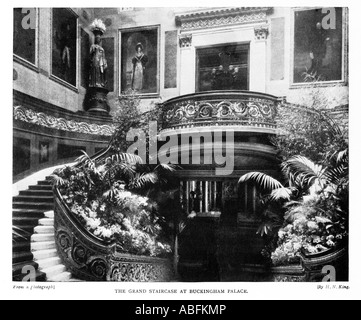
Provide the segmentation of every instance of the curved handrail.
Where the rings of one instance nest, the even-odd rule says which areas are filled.
[[[85,228],[81,223],[72,213],[69,207],[65,202],[62,196],[58,187],[54,185],[53,190],[55,201],[59,205],[63,207],[63,213],[66,214],[66,218],[72,222],[78,229],[80,231],[89,239],[101,246],[109,246],[114,247],[112,246],[116,245],[116,240],[111,240],[107,241],[96,236]],[[106,149],[101,150],[94,155],[89,158],[94,161],[95,161],[104,156],[112,149],[112,144],[113,138]],[[76,167],[80,166],[80,163],[78,163],[74,166]]]
[[[273,132],[276,128],[276,123],[275,118],[277,114],[277,105],[283,102],[285,98],[279,98],[270,94],[248,91],[227,90],[229,91],[210,91],[185,95],[170,99],[162,103],[162,122],[164,130],[171,129],[183,129],[191,127],[228,126],[236,125],[245,128],[259,128],[262,132],[267,128]]]
[[[121,252],[120,246],[116,239],[107,241],[96,236],[84,227],[80,220],[73,214],[64,200],[58,188],[55,185],[53,189],[55,198],[55,239],[58,252],[64,264],[67,268],[76,278],[87,281],[115,281],[138,282],[164,282],[173,280],[173,269],[170,259],[127,254]],[[110,151],[112,144],[94,155],[90,158],[95,161],[104,156]]]
[[[172,98],[162,103],[164,105],[172,104],[173,103],[191,99],[209,99],[222,97],[233,98],[250,98],[267,99],[275,101],[281,101],[284,99],[273,95],[253,91],[237,90],[220,90],[218,91],[207,91],[196,93],[188,94]]]

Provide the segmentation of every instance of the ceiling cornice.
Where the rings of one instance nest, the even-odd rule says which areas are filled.
[[[267,14],[271,13],[273,9],[272,7],[234,7],[230,8],[218,8],[190,11],[191,12],[178,13],[176,16],[176,24],[181,27],[182,30],[195,30],[204,29],[229,25],[253,23],[261,22],[265,22],[267,18]]]

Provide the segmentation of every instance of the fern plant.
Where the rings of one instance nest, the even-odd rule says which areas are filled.
[[[268,235],[288,226],[293,231],[288,233],[289,237],[294,237],[293,242],[301,241],[302,245],[297,245],[296,251],[299,252],[303,247],[311,251],[315,249],[310,242],[308,226],[316,225],[319,228],[317,232],[323,233],[323,238],[319,236],[320,242],[316,244],[319,248],[323,249],[332,244],[331,237],[335,234],[333,239],[341,240],[347,236],[348,213],[348,150],[346,149],[334,155],[329,161],[332,165],[325,167],[321,166],[302,156],[294,156],[281,164],[281,170],[283,174],[283,183],[268,175],[260,172],[253,172],[243,175],[238,182],[243,183],[253,180],[264,194],[263,222],[258,231],[262,235]],[[284,260],[282,254],[286,249],[282,250],[278,250],[274,256],[275,260]],[[293,249],[286,253],[291,257],[295,253]],[[271,210],[275,208],[279,203],[278,212]],[[286,210],[286,215],[281,209],[282,205]],[[305,224],[299,227],[301,221],[306,222]],[[301,228],[305,233],[297,231]],[[316,232],[317,228],[311,232]]]

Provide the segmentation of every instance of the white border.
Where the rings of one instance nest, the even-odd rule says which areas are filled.
[[[360,59],[361,53],[361,41],[359,41],[361,4],[353,0],[335,1],[305,0],[289,1],[281,0],[268,2],[257,0],[242,2],[242,6],[276,6],[280,7],[301,6],[349,6],[350,49],[349,54],[349,61],[350,95],[350,162],[351,170],[350,203],[351,220],[350,227],[350,283],[350,290],[332,291],[319,291],[316,284],[305,283],[212,283],[196,284],[192,283],[156,284],[80,283],[72,283],[56,284],[55,290],[38,290],[30,291],[13,289],[14,284],[10,281],[11,275],[12,244],[11,239],[11,223],[12,199],[10,184],[12,184],[12,118],[12,83],[8,80],[12,78],[12,63],[4,63],[3,89],[9,93],[4,95],[3,101],[4,107],[1,119],[2,147],[5,153],[1,159],[2,177],[0,194],[3,214],[0,241],[2,248],[0,299],[33,300],[79,299],[94,300],[159,300],[159,306],[165,300],[179,299],[234,300],[248,300],[252,299],[263,300],[275,299],[280,300],[294,300],[298,299],[307,300],[359,300],[361,295],[361,277],[360,273],[361,257],[360,253],[361,235],[360,229],[361,218],[358,200],[360,196],[360,191],[359,177],[361,177],[361,145],[359,141],[361,130],[359,123],[361,116],[360,81],[361,69]],[[192,294],[172,295],[155,294],[151,295],[135,294],[116,294],[115,289],[128,289],[147,288],[175,288],[179,290],[183,288],[244,288],[248,289],[249,294],[211,295],[196,295]],[[162,6],[183,7],[195,5],[194,0],[186,0],[181,2],[155,0],[148,2],[137,0],[132,0],[132,6],[158,7]],[[98,7],[100,2],[95,0],[82,1],[74,0],[68,3],[64,0],[56,6]],[[12,45],[7,45],[1,53],[5,57],[0,61],[9,61],[12,57]],[[11,5],[5,4],[5,9],[9,14],[13,7],[19,7],[24,6],[25,1],[14,0]],[[207,0],[197,0],[197,6],[203,6],[218,5]],[[109,7],[118,7],[120,3],[112,0],[100,4]],[[223,0],[222,5],[239,6],[239,1]],[[32,3],[37,7],[48,7],[49,3],[43,0]],[[12,32],[6,32],[5,43],[12,43]],[[5,20],[10,19],[6,24],[12,26],[12,15],[5,14]],[[143,302],[139,301],[141,307]]]

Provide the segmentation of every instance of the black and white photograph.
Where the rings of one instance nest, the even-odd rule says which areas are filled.
[[[169,293],[170,299],[183,299],[181,294],[189,294],[186,298],[207,299],[217,296],[221,300],[246,298],[250,291],[256,297],[254,283],[281,286],[285,283],[303,285],[322,300],[322,290],[333,289],[333,294],[350,293],[352,271],[353,215],[357,215],[350,202],[349,158],[352,153],[349,109],[350,79],[350,42],[358,41],[350,35],[350,14],[353,9],[340,2],[338,6],[243,6],[193,6],[81,7],[31,8],[13,7],[12,156],[12,236],[12,274],[7,278],[23,296],[29,286],[41,285],[55,291],[58,285],[68,285],[75,290],[84,282],[114,289],[120,299]],[[134,314],[150,314],[144,306]]]

